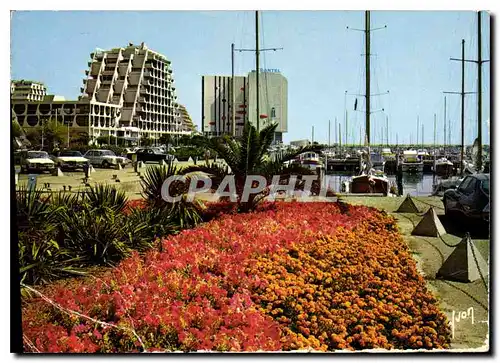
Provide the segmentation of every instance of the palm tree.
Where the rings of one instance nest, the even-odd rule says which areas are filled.
[[[216,188],[227,174],[234,175],[235,179],[235,185],[238,198],[239,210],[243,212],[253,210],[256,206],[266,195],[268,189],[260,193],[250,195],[247,202],[243,202],[241,199],[247,176],[252,175],[259,175],[265,177],[268,186],[274,175],[280,175],[280,181],[286,181],[292,174],[311,175],[312,171],[298,165],[285,165],[286,161],[292,160],[302,152],[318,150],[318,146],[308,146],[297,150],[280,153],[271,158],[269,150],[274,138],[274,134],[277,124],[272,124],[264,128],[259,132],[250,122],[246,122],[241,139],[235,139],[226,135],[218,138],[198,138],[197,143],[217,155],[226,162],[227,167],[222,167],[214,163],[203,166],[193,166],[183,169],[183,174],[194,172],[204,172],[212,177],[212,187]]]

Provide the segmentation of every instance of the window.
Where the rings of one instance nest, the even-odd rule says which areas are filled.
[[[60,152],[59,156],[64,157],[80,157],[83,155],[78,151],[63,151],[61,152]]]
[[[467,176],[459,186],[458,190],[464,194],[469,195],[473,193],[475,188],[476,180],[475,178],[469,176],[468,178]]]
[[[33,158],[31,159],[40,158],[49,158],[49,156],[47,152],[43,151],[29,151],[27,155],[28,155],[28,158]]]
[[[483,180],[481,184],[481,187],[485,193],[489,195],[490,194],[489,187],[489,179],[485,180]]]
[[[276,116],[276,111],[274,106],[271,110],[271,118],[275,118]]]

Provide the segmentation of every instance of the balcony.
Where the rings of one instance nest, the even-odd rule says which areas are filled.
[[[131,120],[133,108],[131,107],[123,107],[122,110],[121,117],[120,121],[130,122]]]
[[[97,92],[96,96],[96,100],[99,102],[101,102],[106,103],[108,99],[108,96],[110,92],[110,88],[100,88]]]
[[[121,76],[126,75],[130,70],[131,72],[131,66],[127,63],[123,64],[120,64],[118,69]]]
[[[141,74],[140,72],[131,72],[129,75],[129,81],[131,85],[138,85],[139,83],[140,78]]]
[[[94,92],[97,86],[98,89],[101,85],[100,81],[97,79],[88,79],[86,83],[86,93],[88,93],[90,94]]]
[[[118,80],[115,84],[114,91],[121,94],[123,91],[125,87],[126,89],[127,82],[126,80]]]
[[[107,76],[115,75],[114,74],[115,72],[115,68],[111,68],[107,67],[102,71],[102,75]]]
[[[98,75],[100,71],[103,66],[103,63],[101,62],[89,62],[90,72],[91,76],[96,76]]]
[[[127,89],[127,92],[125,92],[124,97],[125,102],[135,102],[136,93],[135,92],[131,92],[130,89]]]

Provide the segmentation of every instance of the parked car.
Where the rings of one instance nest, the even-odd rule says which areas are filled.
[[[36,172],[50,171],[54,169],[55,163],[50,159],[49,154],[45,151],[28,151],[26,152],[22,152],[20,159],[21,159],[21,171],[25,172],[38,171]]]
[[[92,149],[94,150],[88,150],[84,156],[92,165],[99,166],[105,168],[115,166],[119,164],[123,166],[130,162],[127,158],[120,156],[115,155],[114,151],[108,150]]]
[[[57,153],[54,158],[54,161],[58,167],[62,170],[74,170],[81,169],[83,170],[85,166],[89,164],[89,160],[83,157],[80,151],[74,150],[64,150]]]
[[[455,188],[446,190],[443,197],[443,201],[446,217],[453,213],[462,215],[471,220],[489,222],[490,213],[489,211],[490,195],[489,184],[490,178],[489,174],[474,174],[466,176],[460,184]]]
[[[128,158],[133,160],[134,154],[136,157],[136,161],[149,162],[161,162],[162,160],[167,161],[173,159],[172,155],[160,152],[157,148],[140,148],[135,153],[131,153],[127,155]]]

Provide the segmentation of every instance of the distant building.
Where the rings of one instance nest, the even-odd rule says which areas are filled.
[[[225,134],[232,134],[231,84],[231,76],[202,76],[202,132],[207,136],[219,136]],[[261,129],[271,122],[279,123],[275,135],[275,142],[282,142],[282,134],[287,131],[287,79],[277,71],[264,71],[259,75],[259,120]],[[241,136],[245,122],[249,121],[256,127],[256,92],[255,87],[256,81],[255,72],[250,72],[248,77],[240,76],[235,76],[235,118],[236,136]]]
[[[46,94],[46,87],[43,83],[39,82],[32,81],[26,80],[12,80],[11,83],[11,99],[16,101],[31,102],[36,102],[43,101]]]
[[[299,140],[291,141],[290,144],[291,146],[300,147],[304,147],[309,145],[312,143],[309,140],[305,139],[301,140]]]
[[[191,132],[195,132],[196,130],[195,126],[185,106],[181,104],[179,104],[178,111],[180,119],[181,125],[181,129],[182,131]]]
[[[261,129],[271,123],[278,123],[275,134],[275,142],[283,142],[283,133],[288,132],[287,106],[288,90],[287,79],[280,73],[275,71],[271,72],[259,72],[259,99],[260,127]],[[256,104],[256,71],[251,71],[248,76],[248,82],[250,86],[249,99],[249,108],[248,112],[249,120],[255,127],[257,125]]]
[[[15,100],[11,100],[12,110],[21,126],[26,129],[40,127],[45,123],[52,119],[56,120],[62,124],[92,135],[94,127],[90,125],[90,120],[97,117],[101,126],[110,128],[118,123],[118,116],[120,112],[120,106],[86,100],[61,101],[53,96],[46,96],[42,102],[30,102]]]
[[[205,136],[220,136],[224,134],[232,134],[231,84],[231,76],[202,76],[202,131]],[[236,135],[241,136],[244,124],[248,119],[247,115],[248,95],[248,87],[247,78],[242,76],[235,76],[234,82],[235,84],[235,121]]]

